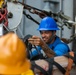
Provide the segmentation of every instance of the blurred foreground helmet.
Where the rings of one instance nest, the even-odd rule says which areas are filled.
[[[27,57],[26,52],[26,48],[23,42],[21,42],[23,41],[19,39],[16,34],[12,33],[9,33],[5,35],[1,37],[0,38],[0,74],[20,74],[29,70],[30,68],[30,64],[26,57]]]
[[[2,8],[2,4],[3,4],[5,0],[0,0],[0,8]]]
[[[59,28],[58,28],[56,23],[54,19],[50,17],[46,17],[42,19],[38,29],[39,31],[44,30],[59,30]]]

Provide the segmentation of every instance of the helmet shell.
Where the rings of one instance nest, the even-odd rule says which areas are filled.
[[[56,23],[54,19],[50,17],[46,17],[42,19],[38,29],[39,31],[44,30],[59,30],[59,28],[58,28]]]
[[[0,38],[0,74],[14,74],[12,75],[16,74],[20,74],[25,72],[29,70],[30,68],[30,63],[27,58],[26,51],[26,47],[22,40],[18,38],[18,36],[14,33],[9,33],[1,37]]]

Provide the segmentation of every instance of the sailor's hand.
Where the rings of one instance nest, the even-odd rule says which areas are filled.
[[[48,71],[49,67],[49,65],[47,61],[43,60],[36,60],[35,63],[42,68],[47,71]]]
[[[33,37],[28,39],[29,43],[30,43],[37,46],[42,46],[44,42],[43,41],[40,37],[35,36],[31,36]]]

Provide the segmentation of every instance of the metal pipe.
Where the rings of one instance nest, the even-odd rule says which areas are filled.
[[[64,1],[60,0],[60,11],[63,11],[63,2]],[[63,32],[62,31],[64,30],[60,29],[60,38],[62,38]]]
[[[60,11],[63,11],[63,0],[60,0]]]

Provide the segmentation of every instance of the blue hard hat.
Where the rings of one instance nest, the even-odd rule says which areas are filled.
[[[54,19],[50,17],[46,17],[42,19],[38,29],[39,31],[42,30],[59,30],[59,28],[58,28],[56,23]]]

